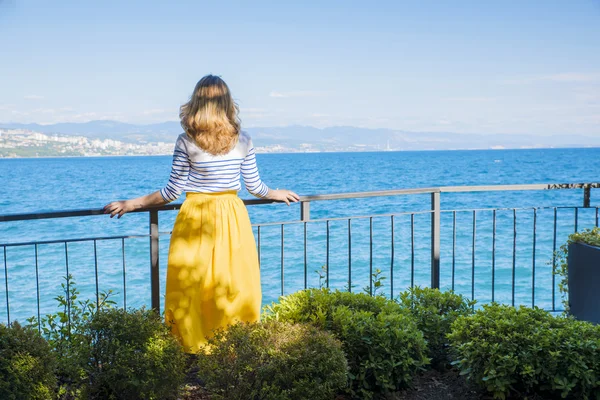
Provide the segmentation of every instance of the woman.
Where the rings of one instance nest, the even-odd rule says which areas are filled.
[[[240,174],[249,192],[258,197],[289,203],[299,201],[298,195],[288,190],[270,190],[260,179],[251,138],[241,130],[237,107],[225,82],[217,76],[207,75],[198,82],[190,100],[179,109],[183,132],[176,141],[169,183],[163,189],[136,199],[113,202],[104,207],[104,212],[120,218],[123,214],[138,209],[161,205],[176,200],[185,190],[186,198],[177,216],[171,237],[168,262],[165,304],[165,317],[174,335],[180,339],[187,352],[196,353],[211,335],[213,330],[240,321],[253,322],[259,319],[261,303],[261,290],[257,251],[248,213],[237,193],[241,188]]]

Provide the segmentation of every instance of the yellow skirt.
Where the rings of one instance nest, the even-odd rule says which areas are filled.
[[[235,191],[215,194],[188,193],[176,219],[170,242],[166,285],[165,314],[166,323],[171,326],[172,332],[180,341],[188,353],[197,353],[212,335],[213,330],[241,321],[254,322],[259,320],[262,299],[258,258],[255,241],[246,207]]]

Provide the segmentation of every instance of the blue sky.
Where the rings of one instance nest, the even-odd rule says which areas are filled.
[[[106,118],[133,123],[151,123],[177,119],[179,105],[186,100],[198,79],[208,73],[221,75],[228,83],[241,109],[242,122],[247,126],[277,126],[300,124],[320,127],[341,125],[421,131],[447,131],[473,133],[587,134],[600,136],[600,0],[476,1],[226,1],[103,1],[99,2],[0,0],[0,122],[80,122]]]

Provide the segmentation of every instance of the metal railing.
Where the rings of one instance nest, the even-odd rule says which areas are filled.
[[[343,222],[347,225],[347,256],[348,260],[347,289],[353,290],[353,220],[369,220],[369,277],[368,292],[373,293],[374,253],[374,218],[389,220],[391,235],[388,245],[391,252],[389,264],[390,272],[390,297],[394,296],[395,259],[397,255],[395,235],[396,222],[401,216],[410,217],[410,286],[415,286],[415,217],[430,215],[430,244],[430,287],[440,289],[440,263],[441,259],[442,215],[452,215],[451,284],[447,287],[454,290],[457,254],[457,235],[462,232],[457,227],[457,213],[472,213],[471,298],[475,298],[476,279],[475,275],[478,213],[491,212],[493,226],[491,250],[491,301],[496,301],[496,271],[497,215],[502,212],[512,212],[513,219],[512,256],[512,304],[515,305],[515,279],[517,244],[517,212],[523,210],[533,210],[533,233],[531,305],[536,305],[536,258],[537,216],[539,210],[552,209],[554,216],[553,241],[553,255],[557,248],[557,219],[558,209],[574,209],[574,230],[578,230],[579,208],[595,209],[594,225],[598,227],[598,206],[590,206],[591,189],[600,187],[600,183],[578,183],[574,184],[543,184],[440,187],[301,196],[299,220],[253,224],[257,231],[257,245],[260,259],[263,245],[262,230],[268,227],[280,226],[280,294],[284,295],[285,231],[287,225],[301,225],[302,233],[299,239],[303,247],[304,269],[304,288],[309,287],[307,274],[309,253],[307,249],[307,224],[325,223],[326,254],[325,285],[330,286],[330,228],[332,224]],[[67,275],[69,275],[69,244],[80,242],[93,242],[96,301],[99,295],[97,242],[105,240],[117,240],[121,241],[123,286],[123,305],[127,304],[125,248],[125,239],[149,238],[151,306],[160,311],[160,299],[159,240],[161,235],[166,234],[159,231],[159,212],[178,210],[182,204],[170,204],[164,206],[134,211],[148,214],[149,230],[148,235],[123,235],[56,240],[2,243],[4,267],[4,288],[6,303],[6,320],[10,323],[10,298],[7,248],[33,246],[35,253],[36,296],[38,320],[40,315],[40,286],[38,272],[38,246],[49,244],[64,244],[64,253]],[[582,206],[555,207],[457,209],[441,210],[441,193],[463,193],[517,191],[577,190],[583,190]],[[311,204],[323,201],[411,195],[430,195],[430,210],[416,211],[311,219]],[[103,214],[102,210],[88,209],[53,212],[0,215],[0,223],[73,217],[85,217]],[[244,200],[247,207],[273,203],[270,199]],[[555,300],[556,283],[552,275],[552,311],[556,311]]]

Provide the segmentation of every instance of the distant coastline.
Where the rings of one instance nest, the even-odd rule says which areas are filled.
[[[326,128],[293,125],[281,127],[250,128],[245,129],[252,137],[258,153],[266,154],[327,153],[338,153],[430,151],[507,150],[585,148],[600,148],[600,136],[586,136],[570,134],[547,136],[503,134],[470,134],[446,132],[415,132],[385,129],[372,129],[347,126],[337,126]],[[70,123],[49,125],[25,124],[0,124],[0,158],[43,158],[171,155],[175,141],[181,130],[178,121],[151,125],[135,125],[112,121],[91,121],[86,123]]]
[[[297,154],[346,154],[357,153],[362,154],[399,153],[452,152],[473,152],[482,151],[489,152],[516,151],[547,150],[575,150],[600,149],[600,146],[590,146],[588,147],[541,147],[519,148],[507,148],[497,149],[483,148],[461,149],[433,149],[411,150],[377,150],[331,151],[292,151],[264,152],[258,151],[257,153],[261,155],[275,155],[280,154],[284,155]],[[89,159],[100,158],[114,158],[137,157],[171,157],[172,154],[116,154],[94,155],[75,155],[53,156],[20,156],[8,157],[0,155],[0,160],[46,159],[68,159],[85,158]]]

